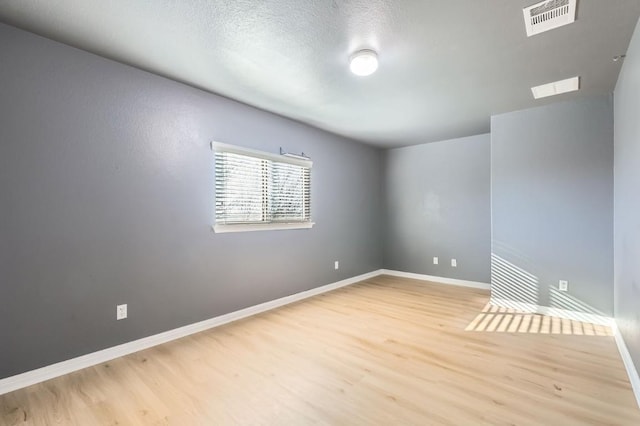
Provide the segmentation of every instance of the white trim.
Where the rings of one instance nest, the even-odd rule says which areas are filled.
[[[6,378],[0,380],[0,395],[89,367],[183,337],[267,311],[276,308],[368,279],[380,275],[380,269],[371,272],[274,300],[199,322],[95,352]]]
[[[275,223],[255,224],[216,224],[212,227],[215,233],[224,233],[239,232],[258,231],[279,230],[302,229],[311,229],[316,222],[285,223]]]
[[[445,284],[484,289],[490,289],[490,285],[486,283],[419,274],[383,269],[381,269],[274,300],[182,327],[71,359],[6,378],[0,380],[0,395],[10,392],[105,362],[158,345],[273,309],[381,275],[388,275]],[[637,402],[640,407],[640,379],[621,335],[614,321],[610,318],[598,316],[587,317],[581,313],[492,298],[492,302],[501,301],[511,307],[544,314],[565,317],[557,314],[572,315],[565,318],[584,321],[589,317],[594,324],[603,318],[607,319],[606,324],[612,327],[617,345],[630,380]]]
[[[613,318],[602,315],[569,310],[565,309],[543,306],[524,302],[514,301],[508,299],[496,298],[491,297],[490,302],[491,304],[503,307],[510,308],[520,311],[550,316],[602,325],[612,327],[615,322]]]
[[[420,280],[444,284],[483,289],[490,290],[490,284],[488,283],[464,280],[435,276],[413,273],[392,270],[382,269],[380,274],[387,275]]]
[[[627,373],[638,406],[640,409],[640,377],[635,365],[634,364],[623,337],[620,332],[616,322],[614,320],[612,326],[615,340],[617,346]]]

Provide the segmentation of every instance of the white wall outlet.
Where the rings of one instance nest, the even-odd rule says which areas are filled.
[[[438,265],[439,261],[438,257],[433,257],[433,263],[434,265]]]
[[[559,280],[559,285],[558,287],[559,291],[568,291],[568,281],[566,280]]]
[[[127,313],[127,304],[120,304],[122,305],[117,305],[116,314],[116,319],[119,320],[126,319],[128,314]]]
[[[336,260],[334,263],[334,269],[337,270],[339,269],[339,261]]]
[[[453,267],[457,267],[457,260],[453,258],[451,260],[451,266]]]

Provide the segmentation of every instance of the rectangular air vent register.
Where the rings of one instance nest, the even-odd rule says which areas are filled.
[[[527,36],[531,36],[575,22],[576,10],[576,0],[546,0],[523,9],[525,23]]]

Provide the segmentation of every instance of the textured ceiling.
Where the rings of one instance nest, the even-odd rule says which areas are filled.
[[[408,145],[489,132],[490,115],[572,98],[612,92],[622,62],[613,62],[611,57],[624,53],[640,13],[640,0],[579,0],[576,23],[527,39],[521,10],[537,0],[319,0],[311,1],[289,0],[266,1],[250,0],[4,0],[0,2],[0,20],[62,42],[370,144],[387,147]],[[531,97],[530,87],[580,74],[581,92],[536,101]],[[368,77],[357,77],[348,72],[348,55],[363,47],[379,51],[379,71]]]

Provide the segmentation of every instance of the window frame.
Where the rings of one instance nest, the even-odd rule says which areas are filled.
[[[311,229],[315,224],[311,218],[311,212],[309,221],[289,222],[284,221],[280,222],[276,221],[261,223],[217,223],[215,201],[216,194],[215,185],[217,178],[214,167],[214,222],[213,229],[215,233],[245,232],[252,231],[282,230],[301,229]],[[215,167],[215,154],[219,152],[223,152],[252,157],[275,162],[291,164],[307,168],[311,171],[313,163],[311,160],[286,156],[279,154],[274,154],[262,151],[214,141],[211,144],[211,148],[214,154],[214,165]],[[309,187],[309,197],[311,197],[311,187]],[[311,198],[308,202],[311,203]]]

